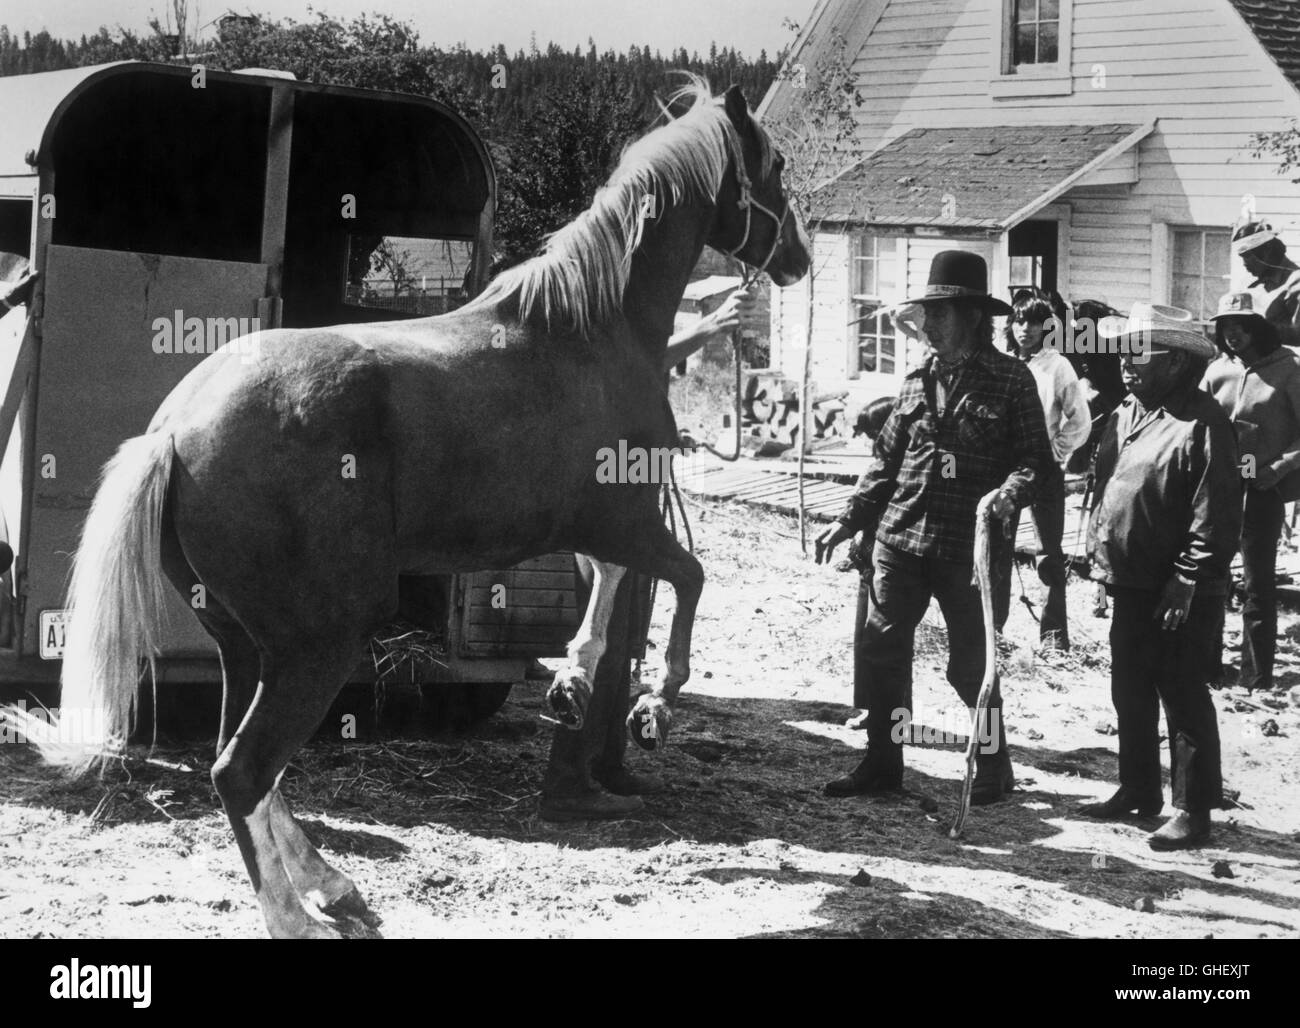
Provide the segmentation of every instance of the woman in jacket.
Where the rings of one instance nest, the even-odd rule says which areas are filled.
[[[1240,547],[1243,563],[1243,632],[1239,684],[1251,689],[1272,689],[1277,627],[1275,570],[1285,504],[1300,496],[1300,358],[1281,344],[1277,329],[1254,309],[1252,294],[1243,292],[1224,295],[1215,318],[1216,342],[1222,353],[1209,367],[1203,385],[1231,418],[1237,433],[1245,491],[1243,530]]]

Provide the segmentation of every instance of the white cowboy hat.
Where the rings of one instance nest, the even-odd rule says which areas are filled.
[[[1217,356],[1216,345],[1197,328],[1192,312],[1176,307],[1141,302],[1134,305],[1127,319],[1112,317],[1102,319],[1098,326],[1098,334],[1101,338],[1122,345],[1126,343],[1135,353],[1153,346],[1185,350],[1208,361]]]

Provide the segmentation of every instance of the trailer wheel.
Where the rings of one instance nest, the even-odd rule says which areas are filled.
[[[501,709],[510,694],[513,682],[489,682],[483,683],[421,684],[422,702],[422,719],[427,727],[434,730],[463,730],[483,722]]]

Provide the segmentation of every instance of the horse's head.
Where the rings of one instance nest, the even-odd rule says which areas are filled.
[[[792,285],[806,275],[811,263],[810,244],[799,218],[786,195],[780,178],[785,161],[766,133],[753,118],[741,89],[733,85],[725,94],[722,104],[728,122],[731,154],[717,198],[717,214],[708,240],[709,245],[769,274],[780,287]]]

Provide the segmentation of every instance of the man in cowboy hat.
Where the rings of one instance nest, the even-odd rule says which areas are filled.
[[[968,707],[976,705],[985,661],[981,599],[972,579],[976,509],[982,497],[994,492],[993,513],[1002,520],[1034,499],[1036,482],[1053,461],[1036,384],[1025,364],[993,347],[993,315],[1010,313],[1010,306],[988,295],[986,262],[976,254],[946,250],[933,259],[927,291],[891,309],[894,322],[928,343],[934,354],[905,378],[897,402],[875,442],[874,456],[838,521],[816,539],[816,561],[828,562],[835,545],[862,530],[874,545],[874,584],[870,567],[863,570],[854,649],[854,705],[867,710],[868,753],[855,770],[825,786],[829,796],[895,792],[902,787],[903,740],[910,717],[914,633],[933,596],[938,600],[949,632],[948,680]],[[987,723],[980,726],[981,744],[972,803],[996,802],[1014,787],[1013,769],[1006,746],[999,691],[995,685]]]
[[[1222,630],[1230,561],[1240,539],[1242,503],[1236,443],[1229,417],[1199,385],[1216,348],[1194,325],[1190,311],[1139,303],[1126,323],[1111,318],[1099,332],[1121,355],[1124,382],[1131,394],[1110,416],[1096,459],[1095,499],[1087,536],[1093,578],[1104,583],[1113,603],[1111,684],[1119,731],[1119,788],[1109,799],[1083,807],[1084,815],[1117,820],[1133,812],[1154,817],[1162,808],[1158,720],[1162,701],[1166,711],[1171,752],[1172,799],[1179,812],[1148,839],[1153,849],[1173,849],[1200,844],[1210,833],[1210,810],[1221,803],[1220,743],[1215,711],[1208,688],[1216,641]]]
[[[1285,504],[1300,498],[1300,357],[1280,344],[1276,328],[1256,311],[1252,293],[1230,293],[1221,298],[1215,319],[1216,342],[1222,353],[1210,366],[1203,385],[1227,413],[1236,430],[1245,495],[1241,549],[1243,564],[1243,632],[1239,684],[1249,689],[1272,689],[1277,627],[1275,575],[1278,545],[1283,525]]]
[[[1251,219],[1240,224],[1233,232],[1232,251],[1241,258],[1245,270],[1254,277],[1249,288],[1266,290],[1267,298],[1262,311],[1264,318],[1275,326],[1284,345],[1300,348],[1300,269],[1287,255],[1287,249],[1278,232],[1268,222]]]

